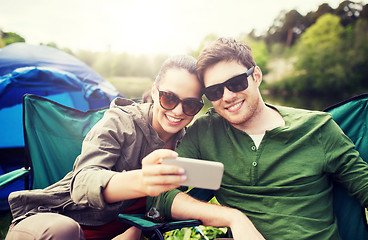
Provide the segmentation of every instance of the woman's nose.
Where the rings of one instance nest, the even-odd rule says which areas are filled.
[[[179,116],[183,114],[183,112],[182,103],[180,102],[175,108],[171,110],[174,114]]]

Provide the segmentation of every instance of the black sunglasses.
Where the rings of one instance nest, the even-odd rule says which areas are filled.
[[[211,101],[216,101],[222,98],[224,91],[224,87],[233,92],[239,92],[245,90],[248,86],[248,82],[247,77],[251,75],[254,71],[254,66],[253,66],[246,72],[242,74],[233,77],[222,83],[213,85],[205,88],[204,91],[205,96]]]
[[[188,116],[193,116],[197,114],[200,111],[204,104],[202,99],[192,98],[186,98],[182,100],[174,93],[170,92],[160,91],[157,87],[157,89],[159,93],[159,100],[160,106],[166,110],[171,110],[175,108],[179,103],[182,103],[182,109],[184,113]]]

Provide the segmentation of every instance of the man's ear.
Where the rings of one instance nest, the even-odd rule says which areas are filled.
[[[261,69],[260,70],[259,66],[255,66],[254,71],[252,75],[252,76],[254,80],[257,84],[258,86],[259,87],[262,81],[262,77],[263,77]]]

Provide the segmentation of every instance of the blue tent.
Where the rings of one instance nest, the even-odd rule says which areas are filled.
[[[39,95],[50,99],[67,106],[83,111],[108,106],[112,99],[120,95],[116,89],[108,82],[84,63],[73,56],[57,49],[51,47],[39,45],[31,45],[24,43],[15,43],[0,49],[0,174],[10,171],[14,168],[18,168],[23,161],[24,146],[22,116],[22,98],[25,93],[29,93]],[[0,211],[3,204],[1,199],[6,200],[8,192],[16,190],[17,187],[8,186],[9,190],[3,189],[0,192]]]
[[[107,106],[113,98],[119,95],[116,89],[99,75],[84,63],[72,56],[64,52],[54,48],[40,45],[29,45],[25,43],[15,43],[0,49],[0,131],[1,135],[0,142],[0,148],[17,147],[24,147],[22,128],[22,111],[21,107],[22,97],[25,93],[31,93],[49,98],[64,105],[69,106],[84,111],[101,107]]]

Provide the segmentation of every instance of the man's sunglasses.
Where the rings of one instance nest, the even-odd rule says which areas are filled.
[[[202,99],[192,98],[186,98],[182,100],[174,93],[170,92],[160,91],[157,87],[157,89],[159,93],[159,102],[162,108],[166,110],[171,110],[175,108],[179,103],[182,103],[182,109],[184,113],[188,116],[193,116],[197,114],[200,111],[204,104]]]
[[[239,92],[245,90],[248,86],[248,82],[247,77],[251,75],[254,71],[254,66],[244,73],[231,78],[226,81],[222,83],[213,85],[205,88],[204,93],[208,100],[212,101],[216,101],[222,98],[224,91],[224,87],[233,92]]]

